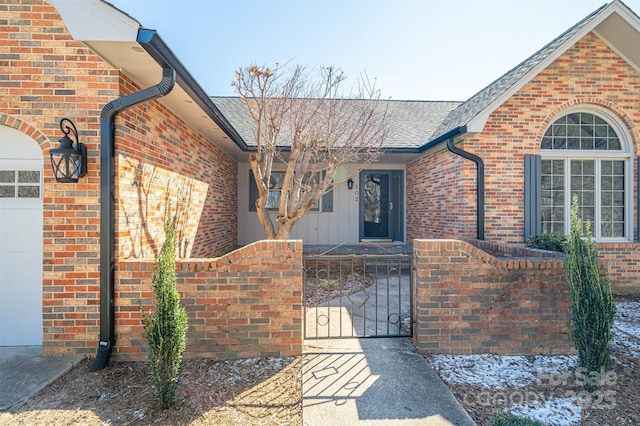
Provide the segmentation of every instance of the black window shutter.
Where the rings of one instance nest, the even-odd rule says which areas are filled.
[[[541,157],[537,155],[526,154],[524,166],[524,241],[526,242],[531,235],[542,234],[541,213]]]
[[[329,191],[322,195],[321,202],[321,206],[322,212],[333,212],[333,191],[332,186],[331,186]],[[326,175],[326,171],[323,171],[322,174],[323,179],[324,179]]]
[[[252,170],[249,170],[249,212],[256,212],[256,202],[258,198],[258,190],[254,176]]]

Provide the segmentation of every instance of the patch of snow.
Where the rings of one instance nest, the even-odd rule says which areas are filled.
[[[133,415],[140,420],[142,420],[144,419],[146,414],[146,410],[143,408],[140,409],[133,412]]]
[[[547,425],[569,426],[580,425],[581,420],[582,408],[579,401],[575,398],[557,398],[544,401],[535,401],[530,405],[516,405],[505,409],[512,414],[520,417],[524,417],[539,421]]]
[[[490,354],[482,355],[431,355],[431,363],[445,381],[479,387],[501,389],[507,387],[522,388],[539,380],[542,373],[567,371],[577,365],[577,356],[537,356],[533,357],[515,356],[502,356]]]
[[[514,405],[504,409],[515,415],[534,419],[548,425],[580,425],[582,408],[580,399],[574,396],[545,399],[543,395],[528,395],[526,389],[502,395],[494,391],[507,388],[522,389],[537,381],[547,382],[553,385],[560,385],[566,382],[574,384],[576,377],[572,377],[569,371],[578,365],[578,356],[537,356],[533,357],[515,356],[486,355],[433,355],[429,357],[432,365],[439,373],[443,380],[449,383],[466,385],[492,390],[472,395],[471,402],[480,404],[508,402]],[[618,349],[626,352],[640,360],[640,302],[630,302],[625,301],[616,303],[617,311],[613,327],[614,338],[613,345]],[[526,403],[516,404],[519,400]]]
[[[613,341],[613,345],[618,349],[626,351],[635,358],[640,359],[640,302],[620,302],[616,303],[617,311],[614,322],[613,329],[614,336]]]

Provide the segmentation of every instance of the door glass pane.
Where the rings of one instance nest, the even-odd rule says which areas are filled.
[[[11,170],[0,170],[0,183],[14,183],[15,181],[15,171]]]
[[[389,238],[389,176],[385,174],[364,173],[363,178],[363,204],[364,238]]]
[[[393,233],[392,237],[395,239],[399,239],[399,235],[397,235],[401,232],[400,211],[400,197],[401,191],[400,176],[394,173],[393,178],[393,200],[392,213],[391,211],[393,226]]]
[[[40,196],[40,190],[39,186],[19,186],[18,189],[18,198],[39,198]]]
[[[0,186],[0,198],[11,198],[15,197],[15,187],[13,186]]]
[[[18,182],[21,183],[40,183],[40,172],[38,171],[19,171],[18,174]]]

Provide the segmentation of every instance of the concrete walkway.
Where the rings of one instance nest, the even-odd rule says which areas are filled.
[[[306,340],[303,358],[303,422],[305,426],[364,425],[394,425],[471,426],[475,424],[424,358],[416,352],[409,338],[371,338],[367,339],[346,339]]]
[[[370,338],[366,339],[335,339],[306,341],[303,363],[303,422],[305,426],[368,425],[390,425],[473,426],[474,423],[423,357],[416,353],[409,338]],[[24,347],[0,347],[0,410],[6,410],[17,405],[49,384],[82,360],[81,356],[42,356],[42,348],[38,346]]]
[[[0,410],[5,410],[20,403],[51,383],[81,361],[84,357],[78,356],[42,356],[42,346],[26,346],[6,347],[0,346]]]

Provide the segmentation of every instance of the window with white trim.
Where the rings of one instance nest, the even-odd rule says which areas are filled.
[[[632,226],[631,214],[633,185],[631,184],[632,156],[629,146],[627,133],[624,128],[614,117],[595,111],[580,111],[565,114],[552,123],[546,131],[541,141],[540,198],[541,229],[543,233],[559,232],[568,233],[571,203],[574,196],[578,196],[579,212],[581,219],[591,221],[593,237],[597,240],[627,240],[631,238]]]

